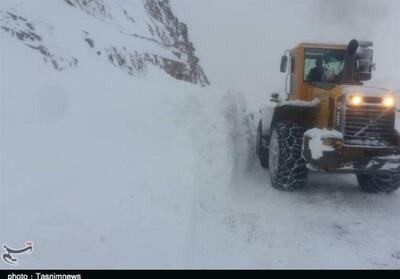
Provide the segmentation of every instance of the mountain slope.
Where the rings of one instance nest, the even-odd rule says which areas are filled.
[[[42,5],[34,1],[18,0],[20,1],[2,1],[0,8],[0,31],[5,32],[18,40],[59,71],[79,67],[84,57],[79,51],[84,43],[98,59],[107,61],[131,75],[139,75],[145,73],[150,65],[161,68],[168,74],[177,79],[199,84],[203,86],[210,84],[199,63],[199,59],[195,55],[195,49],[189,39],[187,26],[176,18],[173,14],[168,0],[150,0],[136,1],[118,0],[114,1],[94,0],[58,0],[46,5],[49,10],[43,9]]]
[[[224,122],[219,100],[220,92],[208,86],[207,90],[196,85],[173,79],[158,68],[150,67],[144,76],[132,77],[110,63],[104,63],[83,44],[78,57],[83,61],[78,67],[57,71],[40,60],[29,47],[9,38],[9,34],[0,31],[1,50],[0,55],[0,113],[0,196],[0,243],[19,248],[28,238],[34,242],[34,252],[30,255],[20,255],[20,267],[115,267],[174,267],[191,265],[194,188],[198,186],[196,173],[208,163],[202,156],[211,151],[223,161],[230,159],[226,151]],[[1,260],[0,267],[10,267]],[[208,104],[209,99],[215,99],[215,104]],[[222,169],[221,177],[228,172]]]

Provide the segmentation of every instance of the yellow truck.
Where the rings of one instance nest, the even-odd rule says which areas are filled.
[[[374,68],[372,42],[352,40],[346,45],[302,43],[290,50],[285,51],[282,57],[280,71],[286,75],[285,94],[271,94],[271,101],[276,102],[276,106],[262,108],[257,133],[256,151],[262,167],[269,168],[272,186],[281,190],[294,190],[306,185],[309,170],[356,174],[360,189],[370,193],[384,192],[391,193],[400,188],[400,134],[395,130],[396,98],[395,92],[387,89],[365,86],[363,82],[371,79]]]

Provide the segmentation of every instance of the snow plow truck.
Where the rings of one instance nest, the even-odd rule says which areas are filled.
[[[396,93],[388,89],[365,86],[363,82],[371,79],[375,65],[373,61],[373,46],[371,42],[353,40],[348,44],[339,45],[327,44],[302,43],[290,50],[286,50],[281,60],[280,70],[286,76],[285,94],[273,93],[270,97],[275,106],[267,106],[261,109],[257,133],[256,151],[262,167],[269,169],[272,186],[280,190],[294,190],[306,185],[309,170],[355,174],[361,189],[366,192],[373,193],[383,192],[392,193],[400,187],[400,135],[395,128],[396,106]]]

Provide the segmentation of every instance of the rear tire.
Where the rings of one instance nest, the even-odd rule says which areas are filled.
[[[391,175],[372,175],[358,174],[357,179],[360,187],[364,192],[371,193],[392,193],[399,189],[400,185],[400,173],[396,173]]]
[[[261,168],[267,169],[268,167],[268,142],[268,138],[262,134],[262,122],[260,121],[258,126],[257,133],[256,152],[260,162],[260,165],[263,167]]]
[[[273,127],[270,138],[269,149],[269,166],[272,186],[277,189],[288,191],[298,189],[303,187],[306,185],[308,176],[308,171],[305,160],[301,156],[304,128],[300,125],[291,121],[282,121],[276,123]]]

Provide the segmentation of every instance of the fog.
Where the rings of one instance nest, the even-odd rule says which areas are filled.
[[[190,36],[196,47],[200,61],[213,84],[226,89],[244,92],[251,106],[256,106],[267,99],[269,93],[273,91],[282,91],[284,87],[284,77],[279,72],[280,57],[286,49],[290,49],[300,42],[313,42],[346,43],[352,39],[369,40],[374,42],[374,59],[376,63],[376,70],[369,84],[396,89],[400,89],[400,79],[398,75],[400,66],[400,38],[397,33],[400,28],[400,1],[391,0],[231,0],[171,0],[174,12],[189,25]]]

